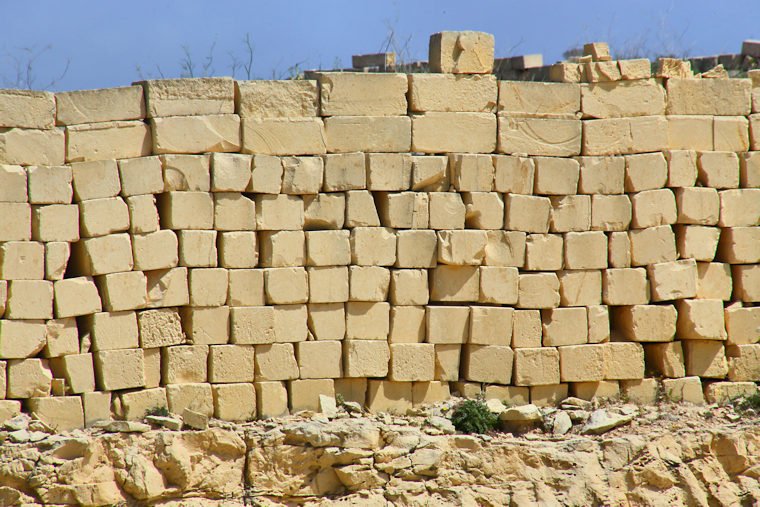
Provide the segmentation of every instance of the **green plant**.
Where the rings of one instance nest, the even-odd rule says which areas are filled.
[[[335,397],[336,403],[337,406],[341,407],[345,406],[345,400],[344,396],[340,393],[336,393]]]
[[[475,433],[481,434],[495,429],[498,423],[498,416],[490,411],[485,403],[481,400],[474,400],[466,400],[455,407],[451,420],[457,431],[468,434]]]
[[[154,406],[154,407],[148,410],[147,409],[146,415],[151,416],[155,416],[166,417],[170,415],[167,407],[163,406]]]
[[[736,400],[736,409],[740,411],[745,411],[750,410],[760,411],[760,392],[759,392],[752,395]]]

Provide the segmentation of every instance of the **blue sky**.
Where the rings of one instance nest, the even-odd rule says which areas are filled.
[[[380,51],[392,28],[411,59],[427,59],[428,36],[440,30],[480,30],[495,33],[497,57],[542,52],[546,64],[559,60],[564,50],[591,40],[606,40],[614,51],[640,47],[651,53],[668,52],[695,56],[739,52],[743,39],[760,39],[760,0],[721,1],[717,0],[542,1],[524,2],[486,0],[390,1],[331,0],[287,1],[114,0],[84,1],[0,0],[0,87],[16,83],[17,61],[23,69],[29,55],[35,55],[33,87],[63,90],[120,86],[147,77],[179,77],[184,45],[200,66],[212,46],[214,75],[231,75],[231,54],[241,58],[245,55],[243,39],[248,33],[255,47],[253,75],[257,78],[285,77],[296,62],[304,69],[349,66],[352,54]],[[69,64],[65,76],[48,87],[65,69]]]

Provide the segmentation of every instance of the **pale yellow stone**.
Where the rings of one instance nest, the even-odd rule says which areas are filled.
[[[750,114],[751,98],[751,81],[747,79],[731,79],[727,80],[715,79],[669,79],[666,84],[668,95],[667,114],[694,114],[738,116]]]
[[[636,342],[667,342],[673,340],[676,332],[676,325],[677,313],[675,307],[671,305],[635,305],[631,306],[624,306],[616,309],[613,320],[614,326],[626,339]]]
[[[453,112],[495,112],[497,100],[497,79],[491,75],[409,74],[409,110],[416,112],[438,111]]]
[[[559,281],[555,273],[535,273],[533,274],[521,274],[519,277],[519,290],[517,308],[524,308],[533,309],[554,308],[559,306],[560,299],[559,292]]]
[[[583,121],[583,155],[613,155],[652,152],[666,149],[668,141],[667,122],[663,116],[641,116],[639,117],[590,120]]]
[[[512,367],[514,360],[514,352],[510,347],[494,345],[468,345],[463,346],[462,356],[462,374],[465,379],[470,381],[503,384],[511,384],[512,376]]]
[[[405,115],[407,111],[406,93],[408,88],[407,78],[405,74],[379,73],[326,72],[317,74],[320,93],[320,115],[325,116],[356,115],[367,116],[380,116]]]
[[[597,118],[607,118],[661,115],[665,113],[666,99],[665,89],[656,81],[652,79],[643,79],[639,80],[594,83],[581,86],[581,94],[582,110],[584,117]]]
[[[412,116],[412,151],[426,153],[462,152],[467,153],[490,153],[495,151],[497,126],[496,115],[485,113],[443,112],[430,112]]]
[[[500,112],[529,117],[547,117],[551,115],[567,115],[573,118],[581,109],[581,89],[579,85],[567,83],[554,83],[523,81],[499,81],[499,99],[498,108]]]
[[[319,99],[317,82],[313,80],[254,80],[250,81],[235,81],[235,112],[243,118],[249,117],[260,118],[278,118],[313,117],[318,115]]]
[[[63,129],[38,130],[13,128],[9,129],[0,128],[0,164],[59,166],[63,165],[66,158],[66,139]]]
[[[494,35],[483,32],[469,31],[446,31],[430,35],[429,54],[429,63],[432,72],[437,73],[470,74],[487,74],[492,72],[494,57]]]
[[[551,385],[560,383],[560,356],[557,348],[549,347],[541,347],[539,348],[518,348],[514,350],[514,385],[523,386]]]
[[[5,89],[0,92],[0,128],[15,127],[27,129],[50,129],[54,126],[56,114],[56,104],[54,94],[43,91],[21,90]]]
[[[524,154],[538,156],[558,156],[563,157],[581,155],[581,121],[574,119],[534,118],[515,117],[500,112],[498,116],[498,152],[509,154]]]
[[[127,158],[142,157],[150,155],[152,150],[151,139],[151,128],[141,121],[112,121],[114,122],[97,123],[71,126],[66,128],[66,162],[92,161]]]
[[[412,120],[406,116],[334,116],[325,119],[324,128],[324,139],[326,139],[326,145],[328,153],[371,152],[406,152],[410,151],[412,139]]]

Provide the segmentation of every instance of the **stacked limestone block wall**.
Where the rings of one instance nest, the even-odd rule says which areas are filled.
[[[623,394],[640,401],[655,400],[658,376],[670,397],[698,402],[753,392],[760,377],[760,108],[749,79],[652,78],[647,66],[597,60],[584,65],[608,69],[587,84],[497,81],[492,74],[493,37],[475,33],[443,33],[431,38],[431,75],[319,73],[313,81],[237,81],[227,78],[149,81],[125,88],[57,93],[0,90],[0,399],[0,420],[25,409],[63,430],[113,416],[133,419],[161,406],[180,415],[185,408],[232,421],[319,408],[319,395],[341,396],[377,411],[400,411],[457,393],[501,398],[510,403],[552,404],[569,395],[585,398]]]

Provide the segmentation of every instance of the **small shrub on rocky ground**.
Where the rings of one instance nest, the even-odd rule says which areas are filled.
[[[451,420],[457,431],[468,434],[475,433],[481,434],[495,429],[498,423],[498,416],[490,411],[485,403],[481,400],[468,399],[456,406],[452,415]]]
[[[735,405],[738,410],[743,411],[753,410],[756,412],[760,412],[760,393],[757,393],[750,396],[737,400]]]

